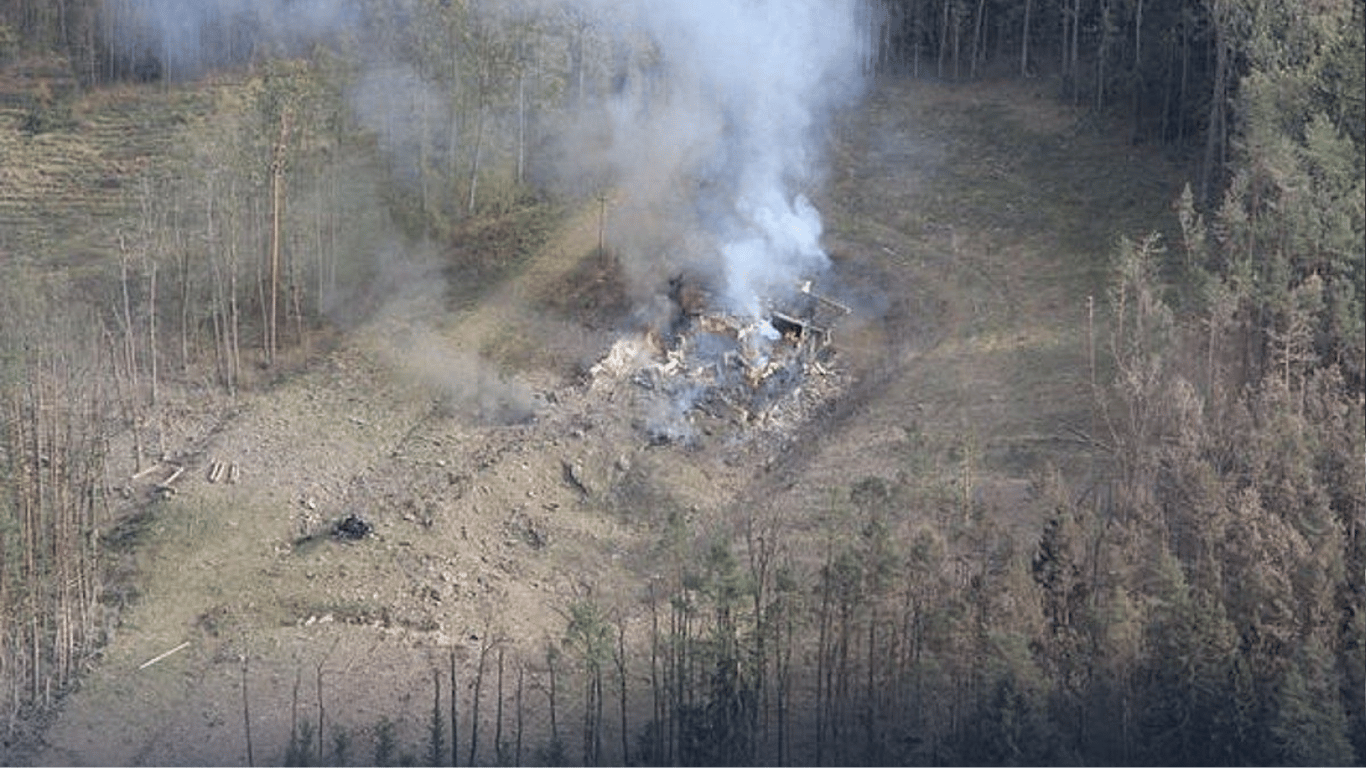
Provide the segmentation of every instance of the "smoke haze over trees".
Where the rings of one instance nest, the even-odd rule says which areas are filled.
[[[62,130],[77,95],[124,87],[163,88],[169,101],[190,84],[215,80],[222,90],[187,91],[178,106],[192,121],[226,103],[235,119],[198,127],[207,140],[150,162],[118,210],[99,214],[87,243],[63,240],[77,213],[36,220],[31,240],[0,235],[0,494],[0,719],[17,722],[51,705],[101,644],[121,599],[103,590],[119,544],[105,539],[112,464],[125,476],[155,466],[177,390],[233,397],[304,361],[316,340],[394,305],[492,282],[538,245],[559,200],[614,196],[620,212],[605,224],[642,317],[680,268],[703,271],[737,312],[827,264],[818,209],[828,120],[878,79],[1026,79],[1132,144],[1155,144],[1190,160],[1191,182],[1173,207],[1175,242],[1155,237],[1096,244],[1113,277],[1095,312],[1087,441],[1105,456],[1105,470],[1085,483],[1052,469],[1037,474],[1028,505],[1046,523],[1025,541],[998,526],[966,490],[941,493],[907,479],[855,478],[831,493],[841,513],[821,522],[825,551],[794,554],[779,520],[750,520],[746,536],[661,534],[661,577],[650,589],[651,648],[618,647],[614,618],[589,601],[564,606],[565,697],[582,697],[569,759],[655,763],[1358,764],[1366,757],[1366,169],[1366,15],[1361,0],[951,0],[460,3],[434,0],[65,0],[0,1],[0,66],[52,71],[53,89],[24,103],[29,136]],[[454,398],[495,413],[525,413],[524,396],[419,331],[399,356]],[[651,681],[652,709],[631,714],[629,745],[600,745],[628,667]],[[433,252],[486,237],[516,243],[496,262],[474,257],[445,272]],[[80,270],[49,269],[58,253],[104,253]]]

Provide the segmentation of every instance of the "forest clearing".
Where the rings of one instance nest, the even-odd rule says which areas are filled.
[[[1269,26],[1225,24],[1217,3],[1119,0],[825,3],[812,19],[846,8],[865,47],[849,92],[813,99],[800,147],[820,159],[807,174],[787,172],[780,206],[755,212],[714,199],[761,199],[736,149],[773,138],[732,109],[716,127],[693,109],[731,84],[690,91],[676,79],[700,65],[648,23],[619,37],[593,2],[506,16],[456,2],[356,2],[358,16],[272,37],[248,24],[192,58],[111,32],[161,7],[151,0],[68,2],[60,16],[23,0],[0,4],[0,403],[6,411],[0,457],[0,692],[5,764],[1338,764],[1365,755],[1366,401],[1363,374],[1362,105],[1342,64],[1361,54],[1361,2],[1324,3],[1309,23],[1269,0],[1233,2]],[[759,276],[736,266],[756,241],[792,259]],[[1284,60],[1267,52],[1267,35],[1314,52]]]

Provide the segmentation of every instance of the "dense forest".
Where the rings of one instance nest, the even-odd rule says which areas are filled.
[[[588,600],[567,606],[563,643],[549,652],[580,721],[538,758],[595,764],[617,754],[643,764],[1045,764],[1359,764],[1366,756],[1366,32],[1366,1],[1348,0],[875,0],[861,6],[867,77],[958,81],[1011,77],[1046,83],[1053,98],[1092,113],[1097,127],[1190,159],[1193,178],[1173,207],[1181,239],[1129,239],[1107,254],[1114,275],[1091,328],[1091,425],[1077,437],[1106,458],[1104,471],[1082,479],[1060,470],[1039,473],[1032,496],[1047,522],[1031,541],[1012,539],[970,495],[916,481],[867,478],[839,491],[816,563],[796,556],[776,521],[752,520],[743,538],[715,537],[698,552],[682,532],[662,531],[662,575],[649,594],[652,640],[632,659],[608,613]],[[98,215],[81,245],[63,239],[71,220],[46,212],[32,238],[0,237],[0,715],[11,723],[38,715],[75,681],[103,640],[110,564],[100,533],[118,494],[105,480],[115,451],[138,472],[161,450],[174,391],[232,393],[269,386],[274,372],[305,364],[311,340],[348,324],[384,272],[368,255],[387,246],[374,233],[452,241],[491,223],[528,227],[557,196],[598,194],[608,178],[567,188],[553,172],[555,134],[579,104],[602,98],[649,61],[576,3],[524,3],[514,9],[435,0],[355,0],[350,23],[311,33],[273,31],[270,13],[227,2],[221,16],[189,14],[174,38],[148,20],[158,3],[135,0],[7,0],[0,4],[0,69],[39,85],[9,99],[31,137],[63,129],[79,96],[125,88],[159,88],[192,121],[206,99],[232,99],[241,120],[204,128],[214,139],[147,166],[119,209]],[[619,682],[624,723],[627,663],[651,680],[653,709],[632,715],[636,737],[605,753],[601,735]],[[454,732],[444,753],[438,677],[431,761],[460,760]],[[942,510],[945,526],[905,525],[910,510]],[[815,754],[792,752],[796,729],[815,734]],[[507,265],[473,259],[467,267],[487,280]],[[208,79],[225,84],[214,96],[184,86]]]

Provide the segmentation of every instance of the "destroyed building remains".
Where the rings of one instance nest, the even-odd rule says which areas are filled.
[[[833,334],[838,321],[851,312],[850,307],[816,292],[809,280],[784,300],[764,302],[758,316],[743,316],[716,309],[705,290],[680,279],[673,281],[671,296],[678,311],[666,331],[654,329],[620,338],[590,371],[593,388],[613,388],[629,382],[633,398],[644,413],[642,424],[651,443],[690,443],[696,438],[698,420],[721,421],[754,428],[784,429],[802,420],[818,404],[830,400],[846,382],[837,360]]]

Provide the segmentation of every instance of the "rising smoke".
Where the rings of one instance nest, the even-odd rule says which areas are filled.
[[[567,175],[601,180],[606,174],[620,193],[612,227],[614,245],[624,252],[634,285],[646,291],[658,288],[679,264],[695,268],[714,282],[728,310],[757,315],[761,300],[826,267],[819,214],[803,193],[818,183],[823,129],[831,110],[859,94],[867,42],[858,0],[540,0],[520,3],[488,4],[478,13],[567,18],[611,49],[611,88],[599,98],[575,99],[571,113],[559,121],[562,169]],[[398,65],[366,37],[377,14],[384,14],[387,28],[402,27],[401,18],[417,16],[419,0],[124,0],[106,5],[118,17],[116,45],[154,55],[167,72],[194,75],[210,67],[246,60],[264,50],[284,52],[347,35],[366,58],[352,102],[361,124],[378,127],[400,170],[406,166],[403,125],[393,120],[394,100],[432,99],[434,114],[446,111],[446,100],[412,70]]]
[[[630,253],[636,283],[656,284],[679,262],[710,276],[728,310],[757,317],[762,300],[793,288],[799,277],[820,272],[829,262],[820,245],[821,218],[803,192],[818,184],[823,131],[832,110],[859,94],[866,41],[857,20],[857,0],[673,0],[645,3],[579,0],[599,28],[631,44],[634,61],[618,65],[617,87],[604,104],[611,138],[605,156],[622,197],[613,240]],[[592,152],[575,154],[597,159]]]

